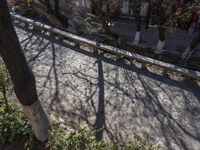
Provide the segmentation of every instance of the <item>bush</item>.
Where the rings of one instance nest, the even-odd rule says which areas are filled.
[[[52,150],[85,150],[122,150],[120,149],[127,150],[158,150],[157,146],[153,145],[150,144],[147,139],[141,136],[135,135],[132,141],[123,145],[120,145],[119,143],[112,141],[105,141],[103,140],[99,142],[96,141],[95,136],[95,132],[94,131],[90,132],[85,130],[81,128],[77,130],[72,131],[68,131],[69,126],[63,124],[56,123],[53,127],[52,132],[51,130],[49,140],[47,144],[47,147]]]
[[[24,114],[18,106],[9,102],[9,109],[6,109],[5,103],[1,102],[0,111],[0,143],[6,143],[8,144],[18,139],[25,141],[24,146],[25,148],[33,150],[38,149],[36,150],[42,149],[42,150],[46,149],[55,150],[122,150],[120,149],[127,150],[158,150],[157,146],[151,145],[146,138],[141,137],[143,136],[134,135],[134,138],[128,142],[126,144],[122,145],[117,142],[113,141],[103,141],[97,142],[95,138],[95,131],[87,131],[81,128],[76,130],[69,125],[63,123],[57,122],[52,125],[52,129],[50,133],[49,139],[45,146],[36,139],[29,124],[27,119]]]
[[[9,103],[7,97],[7,93],[11,88],[12,83],[7,69],[1,57],[0,60],[0,144],[8,144],[14,142],[14,141],[19,139],[25,142],[25,146],[28,148],[33,148],[35,143],[37,141],[34,135],[26,117],[22,110],[15,104],[11,103]]]
[[[5,104],[1,101],[0,110],[0,143],[8,143],[13,141],[20,137],[24,137],[27,138],[30,132],[31,128],[23,112],[21,111],[17,105],[8,103],[8,109]]]
[[[11,80],[9,74],[3,61],[1,57],[0,60],[0,100],[5,102],[6,106],[8,105],[7,102],[8,104],[7,100],[7,96],[6,95],[8,90],[10,89],[11,85]]]
[[[49,140],[47,144],[47,148],[48,147],[52,150],[77,150],[81,149],[86,150],[103,150],[106,148],[106,144],[103,142],[96,142],[95,137],[94,137],[92,132],[87,132],[83,129],[79,129],[72,132],[68,132],[64,129],[59,126],[59,124],[55,124],[51,132]]]

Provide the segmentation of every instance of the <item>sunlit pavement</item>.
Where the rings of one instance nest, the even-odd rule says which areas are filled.
[[[131,65],[116,61],[98,54],[93,54],[92,52],[74,48],[65,43],[56,40],[41,33],[35,32],[21,28],[16,27],[17,32],[28,61],[35,74],[39,96],[48,113],[55,113],[59,116],[63,117],[68,122],[76,123],[83,127],[92,128],[103,128],[105,129],[98,133],[97,137],[114,138],[123,142],[127,139],[126,135],[132,136],[133,133],[140,133],[148,136],[151,142],[158,144],[164,149],[175,150],[189,149],[192,150],[199,150],[200,144],[200,88],[198,82],[190,80],[184,80],[184,78],[175,74],[169,74],[169,76],[165,76],[158,72],[144,69],[138,65]]]

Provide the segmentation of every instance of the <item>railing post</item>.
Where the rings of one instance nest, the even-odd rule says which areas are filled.
[[[141,69],[142,68],[143,69],[147,69],[146,63],[142,63]]]
[[[75,41],[75,46],[76,48],[80,48],[80,43],[77,41]]]
[[[54,36],[56,34],[52,33],[54,32],[48,31],[46,33],[47,36]]]
[[[43,31],[42,30],[40,27],[33,24],[33,30],[39,31]]]
[[[58,40],[63,41],[63,39],[64,39],[62,35],[58,35],[56,36]]]
[[[97,53],[98,51],[96,47],[93,47],[92,50],[93,53]]]
[[[24,25],[27,29],[29,27],[29,23],[25,22],[24,21]]]

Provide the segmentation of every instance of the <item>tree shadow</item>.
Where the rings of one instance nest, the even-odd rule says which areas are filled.
[[[54,43],[51,43],[52,47],[52,62],[53,60],[52,65],[54,76],[54,80],[55,78],[54,82],[55,86],[55,90],[54,95],[52,99],[50,104],[50,108],[52,108],[52,107],[55,102],[58,103],[59,101],[59,85],[58,76],[56,64],[56,53],[54,45]]]
[[[121,144],[131,137],[126,137],[127,134],[131,135],[135,133],[142,133],[148,135],[150,140],[157,143],[166,149],[197,149],[200,144],[200,119],[198,115],[200,111],[200,91],[199,83],[193,80],[174,79],[169,76],[165,76],[154,71],[153,72],[136,65],[115,60],[112,55],[93,53],[86,47],[76,48],[64,42],[37,32],[30,30],[26,30],[21,28],[17,29],[29,33],[24,39],[31,38],[22,42],[22,47],[28,49],[25,53],[30,62],[32,68],[36,77],[39,95],[44,105],[51,115],[52,111],[61,116],[69,122],[92,129],[97,129],[96,135],[96,139],[100,140],[104,137],[120,141]],[[38,38],[42,39],[42,43],[35,42],[34,46],[25,42],[32,42]],[[36,47],[33,51],[32,47]]]
[[[139,80],[145,92],[145,96],[141,96],[136,88],[133,83],[135,82],[133,80],[130,76],[130,74],[126,73],[127,76],[129,76],[130,84],[134,88],[135,92],[137,95],[137,100],[144,105],[145,110],[144,108],[143,112],[145,116],[152,117],[152,120],[154,120],[160,125],[154,127],[154,124],[147,124],[153,127],[151,128],[159,128],[160,130],[160,136],[164,138],[164,143],[167,148],[171,150],[176,149],[191,149],[191,143],[186,140],[191,139],[194,141],[198,142],[200,141],[200,137],[198,125],[199,120],[198,116],[197,118],[193,117],[193,118],[188,117],[189,112],[190,113],[195,113],[197,114],[200,110],[199,100],[200,96],[198,92],[199,88],[199,87],[195,81],[191,80],[184,80],[179,83],[174,81],[169,80],[167,83],[168,83],[174,87],[179,87],[176,85],[178,85],[183,89],[186,91],[190,91],[196,97],[195,108],[188,105],[191,101],[191,97],[187,97],[184,92],[180,92],[184,98],[184,99],[181,100],[184,106],[181,108],[183,112],[179,112],[183,114],[175,114],[177,115],[181,115],[178,117],[165,106],[163,102],[164,99],[159,99],[159,97],[157,91],[155,91],[154,87],[150,84],[148,80],[144,80],[139,73],[138,76],[137,80]],[[171,100],[172,105],[173,105],[175,101],[175,96],[174,98],[170,98],[173,91],[170,91],[170,93],[165,92],[167,91],[167,90],[161,87],[159,87],[164,93],[169,100]],[[187,116],[189,120],[187,123],[183,121],[186,117],[187,114]],[[165,79],[164,77],[161,83],[165,83]],[[179,113],[178,111],[174,110],[174,112]],[[192,117],[195,114],[191,114]],[[187,109],[192,108],[189,110]],[[194,87],[196,88],[191,88]],[[198,147],[197,145],[196,148]]]

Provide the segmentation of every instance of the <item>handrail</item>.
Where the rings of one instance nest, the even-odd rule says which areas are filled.
[[[108,45],[103,44],[95,41],[84,38],[76,35],[53,27],[49,25],[44,24],[38,21],[35,21],[31,19],[15,14],[11,13],[12,18],[19,21],[24,22],[24,23],[33,25],[33,27],[39,28],[39,29],[48,31],[48,32],[56,34],[61,36],[62,37],[73,40],[76,43],[84,43],[89,45],[95,48],[111,53],[128,58],[136,60],[142,63],[146,63],[148,64],[157,66],[165,69],[168,71],[176,72],[186,76],[189,77],[199,80],[200,80],[200,72],[198,71],[193,70],[185,68],[172,64],[164,62],[157,60],[144,56],[122,49]]]

